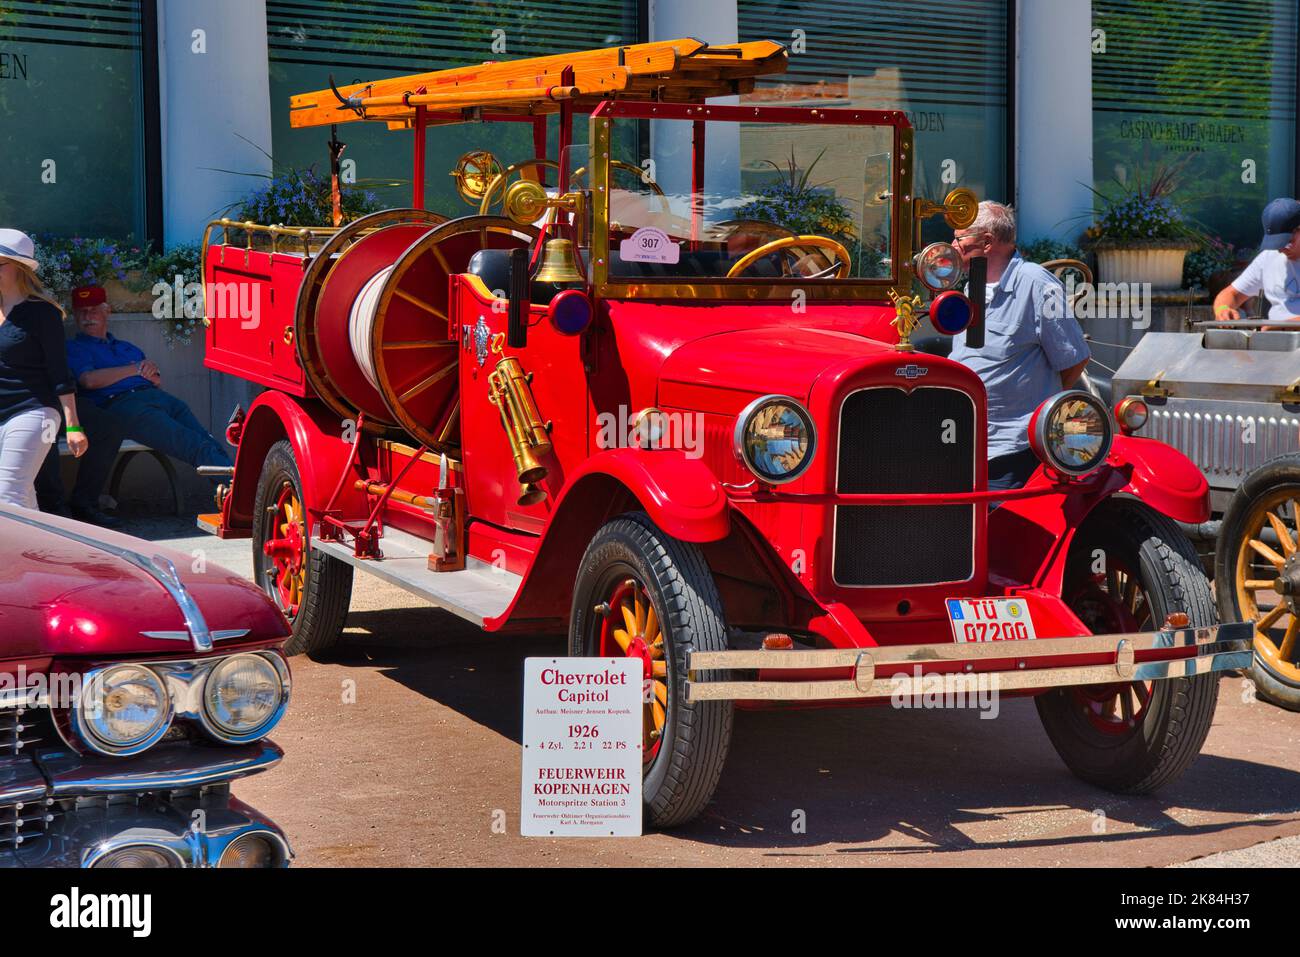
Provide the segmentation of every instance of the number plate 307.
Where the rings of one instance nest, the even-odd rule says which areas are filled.
[[[1027,602],[1020,598],[984,598],[966,599],[947,599],[946,606],[955,641],[959,643],[1032,640],[1036,637]]]

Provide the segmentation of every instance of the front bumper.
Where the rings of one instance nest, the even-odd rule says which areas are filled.
[[[841,649],[692,651],[688,657],[687,700],[819,701],[880,698],[926,693],[937,677],[975,683],[1000,691],[1161,680],[1251,667],[1253,654],[1253,626],[1247,622],[1149,632],[1036,639],[1016,642],[957,643]],[[760,672],[745,679],[723,677],[726,671]],[[835,672],[802,680],[810,672]]]
[[[181,743],[161,746],[129,759],[77,755],[67,750],[38,751],[33,760],[0,769],[0,825],[14,827],[11,839],[0,844],[0,867],[93,867],[113,853],[133,846],[160,850],[175,867],[216,867],[229,846],[245,835],[258,835],[272,846],[277,864],[285,867],[293,854],[280,827],[229,794],[230,781],[267,769],[280,761],[284,753],[274,743],[265,740],[237,747],[204,747]]]

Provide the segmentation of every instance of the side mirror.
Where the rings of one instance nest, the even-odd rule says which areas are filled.
[[[509,259],[510,263],[508,321],[506,342],[510,348],[521,348],[526,345],[527,333],[528,311],[530,302],[531,280],[529,273],[529,248],[517,248],[511,250]]]
[[[969,283],[968,294],[972,307],[972,319],[966,330],[966,345],[973,349],[981,349],[985,344],[985,335],[984,320],[986,305],[987,261],[986,257],[974,257],[970,260],[968,281]]]

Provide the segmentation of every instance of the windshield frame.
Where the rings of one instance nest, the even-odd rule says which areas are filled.
[[[591,146],[591,276],[595,296],[609,299],[788,300],[795,290],[801,290],[808,299],[840,301],[860,300],[888,301],[891,289],[902,296],[911,291],[914,222],[912,193],[913,131],[906,115],[898,111],[781,107],[763,107],[606,101],[599,104],[589,115],[589,142]],[[689,281],[665,279],[610,277],[610,185],[611,123],[612,119],[751,122],[892,127],[893,143],[890,252],[893,268],[893,278],[812,280],[802,277],[765,278],[760,280],[711,278]]]

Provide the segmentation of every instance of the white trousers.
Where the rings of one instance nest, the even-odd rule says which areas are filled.
[[[37,504],[34,486],[35,477],[49,451],[51,442],[56,441],[62,413],[53,408],[45,407],[16,414],[0,425],[0,502],[36,510]]]

